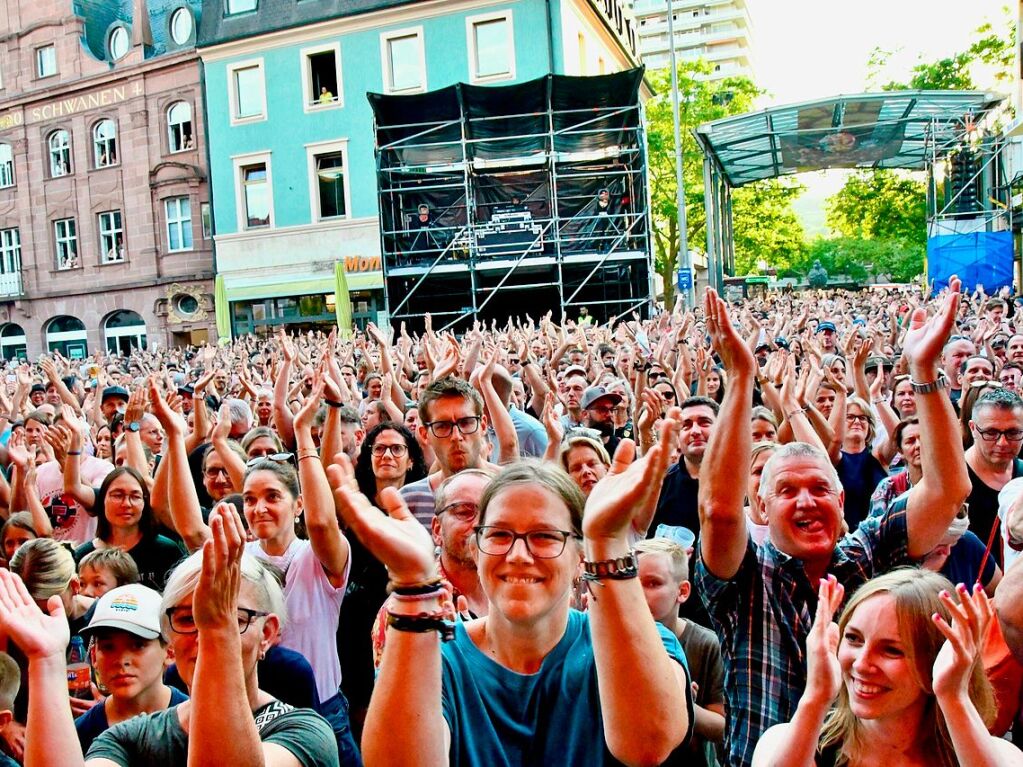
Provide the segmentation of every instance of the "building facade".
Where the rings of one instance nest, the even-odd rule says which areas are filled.
[[[672,10],[676,57],[681,60],[702,58],[709,63],[711,70],[708,79],[742,76],[754,79],[753,42],[752,25],[745,0],[672,0]],[[668,0],[635,0],[632,9],[635,18],[640,54],[644,63],[651,69],[669,67]]]
[[[199,342],[214,334],[212,239],[202,225],[208,194],[199,65],[194,43],[202,5],[184,0],[137,0],[136,4],[107,0],[7,0],[0,44],[0,351],[6,359],[56,350],[74,359],[102,349],[127,354],[131,349]]]
[[[268,334],[281,325],[300,331],[334,322],[335,263],[344,263],[355,323],[386,321],[377,204],[372,114],[366,92],[415,94],[462,82],[486,85],[530,80],[551,72],[582,75],[612,72],[636,66],[635,37],[622,0],[441,0],[344,2],[340,0],[206,0],[198,40],[204,67],[218,276],[222,274],[234,332]]]

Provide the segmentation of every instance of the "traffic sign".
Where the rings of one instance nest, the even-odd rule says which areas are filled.
[[[688,292],[692,287],[692,269],[682,269],[680,268],[677,273],[677,285],[680,292]]]

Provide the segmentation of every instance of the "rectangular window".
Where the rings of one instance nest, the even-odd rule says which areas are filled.
[[[10,187],[15,185],[15,174],[12,150],[10,144],[0,144],[0,188]]]
[[[226,15],[232,15],[254,11],[257,9],[257,0],[226,0]]]
[[[21,269],[21,246],[19,229],[14,228],[0,230],[0,273],[7,274],[19,273]]]
[[[54,220],[56,267],[59,271],[76,268],[80,265],[77,244],[76,222],[73,218]]]
[[[303,93],[307,111],[312,108],[318,108],[341,105],[340,45],[334,44],[329,46],[302,50],[304,74]]]
[[[264,80],[261,64],[242,66],[231,70],[232,81],[233,115],[234,120],[244,120],[263,117],[265,112]]]
[[[202,228],[202,236],[204,240],[208,240],[212,238],[211,206],[209,202],[200,203],[200,208]]]
[[[314,156],[319,218],[324,219],[345,217],[347,213],[345,190],[345,165],[343,151],[338,151]]]
[[[384,78],[387,92],[402,92],[426,89],[426,72],[422,31],[418,29],[409,31],[391,33],[382,37]]]
[[[57,74],[57,67],[55,47],[53,44],[41,47],[36,50],[37,78],[43,78],[53,76]]]
[[[190,208],[190,202],[188,197],[177,197],[165,200],[168,249],[170,252],[183,251],[192,249],[192,226]]]
[[[240,167],[245,228],[249,229],[266,227],[270,226],[270,196],[267,167],[266,163],[251,164]]]
[[[510,12],[468,18],[470,64],[472,68],[471,79],[475,81],[514,78],[514,49],[512,35],[512,22]]]
[[[125,258],[124,236],[121,211],[109,211],[99,214],[98,218],[100,241],[101,262],[105,264],[123,262]]]

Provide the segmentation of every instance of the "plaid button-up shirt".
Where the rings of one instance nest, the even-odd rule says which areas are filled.
[[[806,576],[802,562],[779,551],[769,540],[759,547],[750,540],[742,564],[732,580],[720,580],[707,570],[700,552],[694,572],[696,589],[703,600],[722,645],[727,713],[726,744],[730,767],[750,767],[756,743],[769,726],[790,721],[806,685],[805,643],[816,611],[817,589]],[[905,498],[899,498],[884,516],[869,518],[839,542],[828,571],[844,585],[847,597],[868,579],[901,565],[909,564]]]

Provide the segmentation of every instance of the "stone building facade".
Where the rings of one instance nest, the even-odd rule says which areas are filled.
[[[212,243],[200,69],[194,45],[202,4],[185,0],[124,0],[0,0],[0,91],[0,354],[7,358],[55,350],[76,358],[102,349],[126,353],[132,348],[177,345],[215,338]]]

